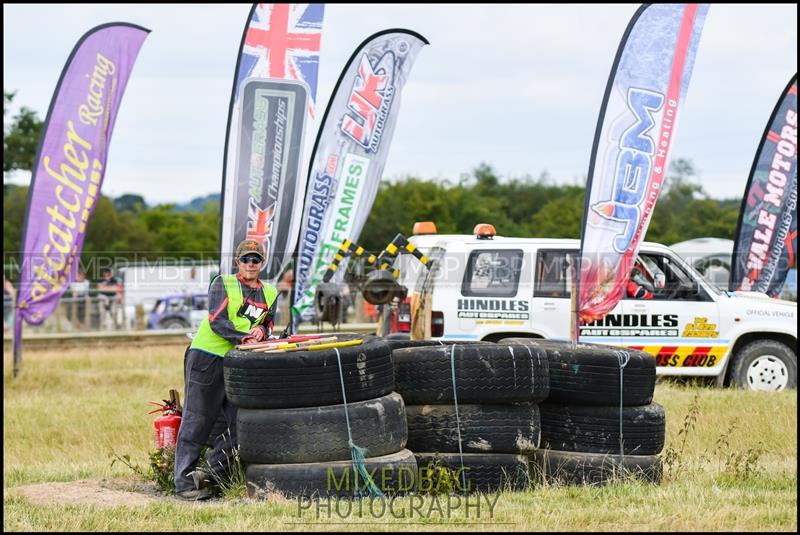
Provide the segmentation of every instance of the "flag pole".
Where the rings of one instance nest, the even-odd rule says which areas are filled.
[[[283,333],[282,337],[290,335],[296,334],[297,330],[294,319],[295,290],[297,281],[297,270],[298,252],[300,241],[299,243],[299,237],[293,254],[292,269],[292,282],[289,294],[289,316],[286,327]]]
[[[570,337],[573,349],[576,348],[579,341],[579,328],[580,322],[578,304],[578,278],[577,274],[580,261],[579,258],[575,258],[572,263],[571,276],[571,303],[570,326]]]
[[[12,344],[13,350],[13,377],[16,378],[22,366],[22,341],[21,337],[22,331],[22,319],[19,313],[19,310],[15,302],[15,307]]]

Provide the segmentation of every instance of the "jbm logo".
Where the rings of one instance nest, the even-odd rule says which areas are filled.
[[[662,108],[664,101],[664,95],[643,89],[631,88],[628,93],[627,105],[636,118],[636,122],[622,134],[620,142],[620,151],[616,161],[612,198],[592,205],[591,209],[604,220],[625,224],[625,230],[615,236],[613,244],[614,251],[624,254],[630,246],[641,215],[641,211],[646,195],[651,174],[656,144],[648,132],[655,124],[653,114]]]
[[[371,64],[366,54],[362,55],[358,69],[347,105],[348,113],[344,115],[341,127],[342,131],[360,145],[368,152],[376,153],[380,145],[382,135],[391,106],[395,89],[393,84],[395,61],[394,53],[386,52],[375,65]]]

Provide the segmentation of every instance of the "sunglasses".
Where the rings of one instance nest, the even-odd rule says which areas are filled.
[[[263,260],[260,256],[252,255],[246,255],[239,258],[239,261],[244,264],[252,263],[253,264],[260,264]]]

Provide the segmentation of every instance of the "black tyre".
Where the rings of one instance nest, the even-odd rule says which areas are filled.
[[[311,407],[343,403],[341,382],[336,349],[325,350],[271,353],[231,350],[224,356],[224,370],[225,390],[229,399],[239,408],[264,409],[299,407]],[[394,390],[394,374],[391,351],[384,342],[371,335],[364,335],[364,344],[337,349],[341,357],[346,395],[348,403],[381,397]],[[362,337],[350,333],[347,337]]]
[[[618,455],[572,452],[552,450],[538,450],[529,456],[533,482],[539,483],[558,483],[580,485],[605,483],[633,478],[656,484],[661,483],[662,473],[662,463],[660,457],[653,455]]]
[[[407,404],[448,404],[453,402],[453,381],[451,369],[451,351],[454,356],[455,366],[455,379],[459,403],[481,403],[537,402],[547,398],[549,391],[548,361],[544,350],[532,347],[498,346],[494,344],[456,344],[448,346],[439,346],[399,349],[393,351],[396,375],[396,389],[403,397]]]
[[[771,391],[778,391],[790,388],[797,388],[797,357],[793,350],[785,344],[776,340],[758,340],[745,345],[736,352],[732,365],[730,378],[732,386],[745,389]]]
[[[622,391],[623,405],[629,406],[646,405],[652,402],[656,376],[656,363],[654,357],[645,352],[626,348],[617,348],[596,344],[579,344],[573,348],[571,342],[565,342],[531,338],[505,338],[497,342],[502,345],[519,344],[537,347],[546,351],[549,362],[550,378],[550,393],[547,400],[571,404],[604,405],[619,404],[620,394],[620,378],[622,377],[623,386]],[[629,357],[620,374],[620,357],[624,358]]]
[[[394,332],[384,336],[384,340],[388,341],[389,340],[410,340],[410,333],[406,332]]]
[[[457,344],[479,344],[486,345],[491,342],[475,341],[434,340],[432,339],[412,340],[407,337],[403,338],[398,337],[390,338],[387,335],[384,339],[387,344],[393,350],[409,348],[431,347],[446,346]]]
[[[537,405],[528,403],[502,405],[483,405],[459,404],[458,411],[462,451],[472,453],[530,453],[539,447],[541,432],[539,409]],[[406,407],[408,422],[408,440],[407,447],[413,451],[438,452],[459,452],[459,429],[456,417],[455,407],[451,405],[411,405]]]
[[[301,463],[346,460],[350,458],[347,423],[345,416],[345,408],[343,404],[318,407],[279,409],[238,409],[237,430],[241,460],[248,463]],[[406,414],[402,397],[395,392],[380,398],[351,403],[347,407],[353,442],[365,450],[365,455],[375,457],[397,452],[405,447],[407,436]]]
[[[367,494],[366,486],[361,476],[355,477],[352,460],[329,462],[285,464],[249,464],[245,472],[248,496],[255,498],[263,498],[274,492],[282,493],[286,496],[354,496]],[[407,448],[393,454],[365,459],[365,467],[382,493],[391,494],[415,491],[417,480],[417,465],[413,454]]]
[[[541,448],[577,452],[620,454],[620,408],[607,406],[592,407],[588,406],[555,404],[547,402],[540,404],[542,432]],[[623,407],[621,411],[623,447],[623,454],[648,455],[658,454],[663,448],[665,436],[665,415],[663,407],[656,402],[647,406]]]
[[[427,472],[432,467],[440,466],[449,470],[453,479],[451,488],[453,492],[480,492],[521,491],[526,489],[530,486],[529,465],[527,456],[510,454],[482,454],[466,453],[462,455],[455,453],[418,452],[414,454],[420,471],[420,491],[426,490],[426,486],[432,484],[434,488],[440,489],[436,472]],[[432,480],[426,480],[426,474],[433,475]]]

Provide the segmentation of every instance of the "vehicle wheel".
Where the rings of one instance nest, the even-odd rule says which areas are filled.
[[[795,353],[784,343],[774,340],[758,340],[747,344],[737,351],[732,364],[731,379],[731,385],[739,388],[766,391],[777,391],[797,387],[797,358]]]
[[[165,329],[177,330],[184,329],[188,329],[189,325],[182,320],[175,318],[164,320],[159,324],[160,328]]]

